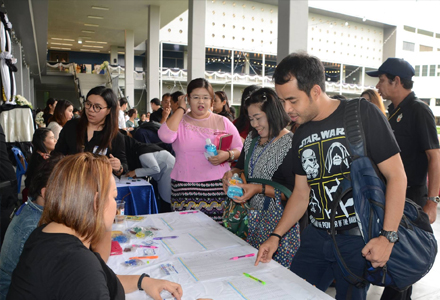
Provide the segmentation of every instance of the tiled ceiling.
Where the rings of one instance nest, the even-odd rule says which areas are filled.
[[[155,5],[160,6],[160,12],[161,28],[167,24],[183,12],[188,9],[188,1],[182,0],[120,0],[116,1],[110,0],[48,0],[48,23],[47,48],[57,50],[109,53],[111,46],[115,45],[119,47],[122,53],[124,50],[126,29],[133,30],[135,43],[135,48],[147,39],[148,21],[148,5]],[[77,42],[82,40],[82,44]]]

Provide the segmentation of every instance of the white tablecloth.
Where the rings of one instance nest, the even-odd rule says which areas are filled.
[[[5,135],[6,142],[31,142],[35,130],[33,121],[32,112],[30,108],[15,108],[15,109],[4,111],[0,114],[0,123],[4,131]]]
[[[127,227],[137,226],[152,229],[155,237],[177,236],[177,238],[152,241],[152,237],[144,239],[132,238],[129,244],[121,244],[123,250],[128,245],[146,242],[153,242],[158,248],[153,250],[159,258],[146,261],[144,265],[135,267],[126,267],[121,264],[131,257],[144,255],[143,248],[134,249],[135,252],[125,252],[121,255],[109,257],[108,265],[118,274],[139,274],[146,273],[155,278],[165,279],[176,282],[183,286],[183,300],[203,298],[231,300],[246,299],[250,300],[269,299],[285,300],[328,299],[333,299],[311,285],[274,261],[266,264],[261,263],[255,268],[254,263],[256,256],[234,260],[229,259],[233,257],[257,252],[257,250],[224,228],[217,224],[203,213],[182,214],[176,212],[171,213],[152,215],[145,215],[143,221],[127,221]],[[126,299],[151,299],[143,292],[137,291],[126,295]],[[166,275],[160,264],[171,264],[175,269],[177,273]],[[244,276],[245,272],[263,281],[265,285]],[[168,292],[162,292],[162,299],[173,299]],[[114,225],[114,230],[124,230],[118,225]]]

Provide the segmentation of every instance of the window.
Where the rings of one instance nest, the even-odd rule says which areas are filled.
[[[425,36],[433,37],[434,35],[434,33],[430,31],[419,29],[417,31],[418,34],[427,35]]]
[[[437,76],[440,76],[440,65],[438,65],[437,68]]]
[[[404,30],[415,33],[416,32],[416,28],[408,26],[405,25],[404,28]]]
[[[428,74],[428,65],[423,65],[422,68],[422,76],[427,76]]]
[[[435,34],[436,38],[440,38],[440,33],[437,33]]]
[[[435,73],[436,65],[430,65],[429,74],[430,77],[434,77],[435,75]]]
[[[410,51],[414,52],[415,50],[415,43],[414,43],[403,41],[403,50]]]
[[[416,65],[415,68],[415,76],[420,76],[420,65]]]
[[[433,51],[433,47],[429,46],[421,45],[419,45],[419,51],[422,52],[431,52]]]
[[[436,101],[436,106],[440,106],[440,99],[437,98]]]

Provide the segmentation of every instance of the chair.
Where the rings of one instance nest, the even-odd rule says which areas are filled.
[[[27,167],[28,165],[24,156],[21,150],[15,146],[11,148],[11,149],[14,155],[17,164],[16,171],[17,185],[18,189],[18,193],[20,193],[21,187],[22,176],[26,173]]]

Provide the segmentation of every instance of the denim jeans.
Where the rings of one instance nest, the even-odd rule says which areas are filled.
[[[368,286],[362,289],[357,288],[349,284],[344,278],[336,259],[337,256],[331,235],[328,234],[326,230],[318,229],[314,225],[309,225],[303,232],[301,238],[301,245],[292,262],[290,270],[322,291],[326,291],[332,282],[336,279],[336,299],[350,299],[361,300],[366,299]],[[363,275],[365,267],[365,258],[362,256],[361,251],[365,245],[361,236],[343,235],[336,235],[336,240],[341,254],[351,271],[359,276]]]
[[[10,286],[12,273],[16,267],[23,249],[25,243],[32,232],[37,226],[42,214],[42,207],[32,202],[29,197],[29,200],[18,209],[9,226],[6,232],[5,238],[1,249],[0,258],[0,300],[6,299],[7,294]]]

